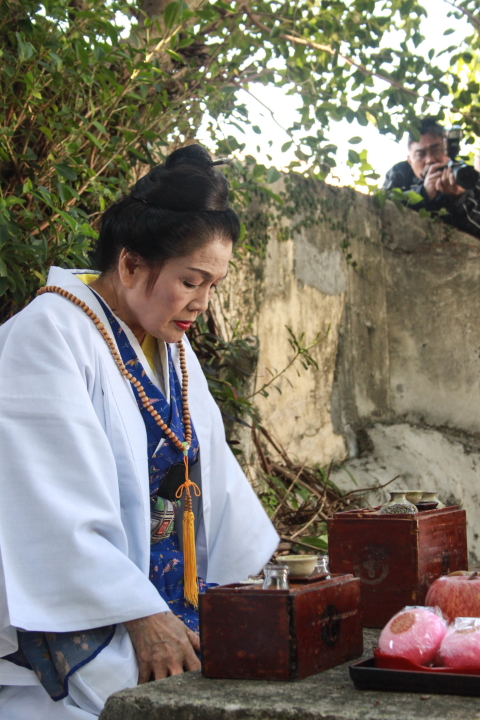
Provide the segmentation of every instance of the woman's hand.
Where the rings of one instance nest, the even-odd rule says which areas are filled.
[[[186,627],[184,623],[169,611],[125,622],[124,624],[128,631],[135,651],[139,668],[139,675],[138,684],[150,681],[152,674],[155,680],[183,673],[186,670],[196,670],[200,668],[200,663],[194,651],[200,651],[200,643],[198,635]]]

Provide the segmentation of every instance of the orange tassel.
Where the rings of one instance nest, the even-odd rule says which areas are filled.
[[[180,499],[185,489],[184,515],[183,518],[183,542],[184,564],[184,594],[185,598],[194,608],[198,608],[198,587],[196,557],[195,536],[194,517],[191,493],[191,487],[198,498],[201,493],[197,485],[190,480],[188,473],[188,450],[184,453],[185,475],[185,483],[180,486],[176,493],[176,497]]]

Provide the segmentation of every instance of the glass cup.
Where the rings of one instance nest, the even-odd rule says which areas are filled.
[[[289,570],[288,566],[284,565],[269,564],[264,567],[264,576],[265,576],[262,587],[263,590],[289,590],[289,585],[288,580]]]
[[[328,573],[329,571],[329,559],[328,555],[322,555],[318,557],[314,570],[314,573]]]
[[[329,559],[328,555],[322,555],[318,557],[317,562],[314,569],[314,574],[326,574],[325,579],[331,579],[329,572]]]

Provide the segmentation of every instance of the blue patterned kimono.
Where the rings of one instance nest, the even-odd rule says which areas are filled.
[[[147,435],[151,507],[151,544],[149,577],[161,596],[168,604],[171,611],[191,629],[198,633],[198,611],[185,601],[183,584],[184,562],[178,536],[174,529],[174,520],[181,503],[174,498],[171,488],[183,481],[184,467],[183,454],[167,437],[143,405],[136,389],[131,385],[146,427]],[[111,640],[115,632],[115,625],[88,630],[62,633],[51,633],[28,631],[18,631],[19,650],[3,658],[18,665],[34,670],[43,685],[53,700],[59,701],[68,695],[68,678],[97,655]],[[127,368],[142,385],[150,401],[170,429],[174,432],[181,442],[185,441],[181,414],[182,410],[181,386],[174,367],[169,345],[167,349],[170,390],[170,405],[161,391],[148,377],[125,333],[111,311],[101,298],[95,293],[107,317],[124,363]],[[198,462],[199,454],[198,440],[192,425],[192,440],[188,455],[190,467]],[[199,578],[199,592],[205,591],[206,583]],[[164,488],[170,489],[171,500],[161,496],[170,494]]]
[[[173,528],[174,518],[179,509],[181,501],[175,500],[173,494],[170,500],[162,497],[162,486],[169,473],[179,478],[182,483],[184,479],[184,469],[183,454],[165,434],[144,407],[136,389],[132,386],[146,427],[149,465],[149,474],[152,520],[152,527],[150,561],[150,579],[169,606],[171,611],[191,629],[198,633],[198,613],[184,598],[183,582],[184,568],[183,553],[180,549],[178,536]],[[142,384],[150,402],[155,408],[169,428],[173,431],[181,442],[185,441],[182,417],[182,405],[181,386],[173,364],[170,348],[167,344],[167,349],[170,390],[170,406],[161,391],[150,379],[141,364],[133,348],[120,325],[104,302],[97,296],[107,316],[125,366]],[[199,445],[195,431],[192,425],[192,438],[188,456],[190,468],[199,460]],[[205,590],[205,583],[200,579],[199,590]]]

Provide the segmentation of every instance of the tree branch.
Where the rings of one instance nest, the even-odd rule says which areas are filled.
[[[293,137],[291,132],[282,126],[276,118],[274,112],[261,100],[253,94],[250,90],[243,86],[243,90],[247,93],[268,111],[272,119],[280,129],[282,129],[293,141]]]
[[[278,37],[294,44],[301,45],[339,57],[349,65],[357,68],[366,76],[375,77],[387,83],[391,86],[403,91],[418,99],[424,99],[434,104],[441,105],[440,103],[429,96],[425,96],[412,89],[406,87],[401,83],[390,77],[369,69],[357,61],[339,52],[330,46],[317,43],[313,41],[297,35],[284,33],[280,33]],[[245,1],[242,6],[252,23],[269,36],[271,29],[259,20],[257,16],[252,13]]]
[[[478,32],[480,32],[480,20],[477,18],[467,9],[457,5],[449,0],[445,0],[445,2],[457,10],[461,11],[465,16],[469,18],[469,19],[475,27]]]

